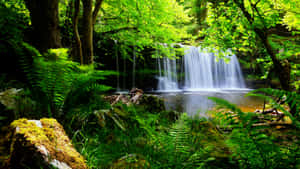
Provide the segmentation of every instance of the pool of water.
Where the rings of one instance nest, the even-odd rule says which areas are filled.
[[[245,96],[250,90],[209,90],[207,91],[193,91],[171,92],[164,92],[159,94],[165,101],[165,105],[167,109],[172,110],[176,110],[182,112],[187,112],[191,116],[198,115],[203,116],[207,116],[206,112],[211,109],[215,107],[215,103],[207,98],[210,97],[216,97],[224,99],[230,102],[235,104],[245,112],[252,112],[258,109],[263,107],[264,101],[257,97],[249,96]]]

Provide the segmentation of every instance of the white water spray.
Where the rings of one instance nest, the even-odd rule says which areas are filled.
[[[176,65],[176,59],[170,59],[167,57],[165,57],[161,59],[159,58],[157,58],[157,63],[159,72],[158,81],[158,90],[162,91],[165,90],[178,90],[177,72]]]
[[[235,55],[227,56],[230,60],[228,64],[222,59],[216,62],[216,57],[213,53],[201,52],[199,47],[189,47],[185,52],[184,60],[185,74],[185,89],[189,90],[208,89],[231,89],[246,88],[245,84],[241,69],[237,58]]]

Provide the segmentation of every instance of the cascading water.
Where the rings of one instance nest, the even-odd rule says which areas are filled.
[[[176,59],[170,59],[167,57],[165,57],[161,59],[159,58],[157,58],[157,63],[159,72],[158,81],[158,90],[162,91],[173,90],[178,90],[177,72],[176,65]]]
[[[125,74],[127,73],[126,66],[126,60],[127,59],[123,58],[123,74],[124,72],[123,79],[123,83],[122,81],[123,84],[122,85],[123,89],[126,89],[126,78]]]
[[[214,53],[209,53],[205,51],[201,51],[201,47],[195,47],[191,46],[186,48],[182,63],[182,71],[184,75],[184,90],[196,90],[219,89],[245,89],[246,87],[240,66],[237,57],[234,55],[228,56],[224,56],[230,59],[227,63],[222,59],[216,60],[217,58]],[[158,79],[158,90],[163,91],[178,90],[179,88],[177,77],[176,59],[172,60],[167,57],[161,59],[157,57],[157,67],[159,72]]]
[[[135,82],[136,68],[136,54],[135,47],[134,45],[133,52],[133,63],[132,78],[132,88],[133,88],[137,87],[135,86]]]
[[[120,89],[120,76],[119,63],[119,59],[118,48],[118,44],[117,40],[113,41],[115,42],[115,49],[116,61],[117,75],[117,92],[118,92],[122,91]]]
[[[216,62],[216,56],[212,53],[200,52],[200,47],[189,47],[185,52],[184,60],[185,80],[185,89],[190,90],[205,89],[214,88],[228,88],[232,89],[241,88],[246,88],[245,83],[237,57],[235,55],[229,56],[230,60],[228,64],[222,59]]]
[[[185,75],[185,87],[188,88],[213,88],[213,73],[211,67],[212,69],[212,61],[213,57],[208,53],[204,53],[200,55],[199,56],[198,48],[194,47],[190,47],[190,49],[185,51],[184,61]]]
[[[177,110],[186,112],[191,116],[197,116],[210,117],[206,115],[206,111],[214,107],[216,104],[206,98],[209,96],[220,97],[241,106],[245,104],[249,105],[249,101],[244,99],[245,91],[247,91],[241,69],[237,58],[235,55],[225,56],[226,63],[223,59],[219,59],[214,53],[209,53],[205,51],[201,51],[201,47],[190,47],[181,45],[185,50],[185,55],[178,63],[180,70],[178,70],[183,76],[178,84],[177,77],[176,60],[171,60],[166,57],[162,59],[157,58],[157,68],[159,71],[158,80],[158,92],[167,92],[162,94],[165,101],[165,105],[168,110]],[[177,90],[180,83],[180,89],[184,90],[186,92],[178,93],[167,93],[171,90]]]

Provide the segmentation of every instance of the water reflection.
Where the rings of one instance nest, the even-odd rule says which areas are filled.
[[[254,97],[245,97],[246,92],[235,91],[223,91],[221,92],[195,92],[173,93],[166,93],[162,94],[162,98],[163,97],[165,101],[165,105],[168,110],[176,110],[182,112],[187,112],[190,116],[194,116],[197,115],[207,117],[206,111],[216,106],[214,102],[208,99],[208,97],[216,97],[224,99],[239,106],[244,112],[252,111],[263,106],[263,102],[261,99]]]

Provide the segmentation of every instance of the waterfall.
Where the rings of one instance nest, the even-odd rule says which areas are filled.
[[[226,62],[222,59],[218,59],[215,54],[204,51],[199,47],[189,46],[191,47],[186,47],[185,53],[182,59],[181,71],[184,76],[183,80],[183,90],[191,90],[224,89],[245,89],[246,87],[240,66],[237,58],[235,55],[225,56],[230,61]],[[157,77],[158,81],[158,90],[161,91],[179,90],[177,75],[176,59],[170,59],[167,57],[162,58],[157,57],[156,63],[158,72],[159,72]]]
[[[126,69],[126,58],[123,58],[123,74],[124,72],[123,77],[123,83],[122,81],[123,85],[122,84],[124,90],[125,88],[126,90],[126,72],[127,74]]]
[[[190,47],[190,49],[185,51],[184,61],[185,75],[185,87],[188,88],[213,88],[213,73],[211,67],[212,69],[213,63],[213,57],[210,56],[212,55],[208,53],[204,53],[200,55],[199,54],[198,48],[194,47]]]
[[[116,45],[115,49],[116,61],[117,77],[117,92],[121,91],[120,90],[120,76],[119,63],[119,59],[118,48],[118,44],[117,40],[113,41],[115,42],[115,47]]]
[[[132,80],[132,88],[133,88],[137,87],[135,86],[135,82],[136,68],[136,54],[135,47],[134,45],[133,52],[133,65]]]
[[[226,56],[231,60],[227,63],[222,59],[216,62],[216,56],[212,53],[200,52],[200,47],[189,47],[185,52],[184,58],[185,84],[185,89],[190,90],[217,88],[223,89],[226,88],[232,89],[241,88],[246,88],[245,84],[241,69],[237,57],[234,55],[230,56]]]
[[[177,72],[176,63],[176,59],[170,59],[167,57],[165,57],[161,59],[159,58],[157,58],[157,63],[159,72],[158,81],[158,90],[162,91],[165,90],[178,90]]]

